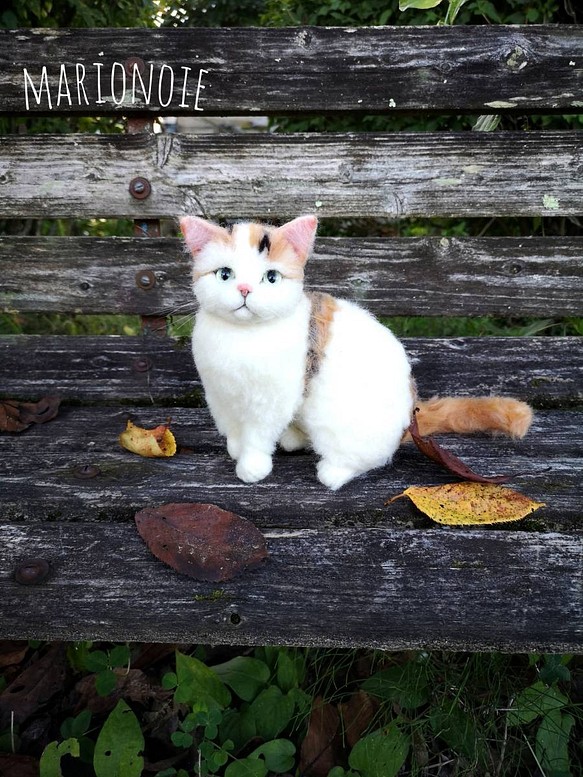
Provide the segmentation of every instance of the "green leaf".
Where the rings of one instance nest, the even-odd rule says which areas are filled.
[[[561,713],[557,708],[547,713],[543,718],[537,732],[536,739],[536,755],[546,777],[572,777],[568,749],[570,733],[575,721],[571,715]]]
[[[304,662],[302,657],[297,654],[291,655],[286,649],[281,649],[278,656],[277,663],[277,684],[284,693],[289,691],[298,687],[303,679],[304,673]]]
[[[363,777],[395,777],[406,760],[409,749],[409,738],[402,733],[395,723],[391,723],[387,728],[376,731],[358,741],[352,749],[349,758],[350,767],[360,772]]]
[[[105,697],[114,691],[117,685],[117,677],[111,669],[105,669],[97,674],[95,677],[95,686],[98,694]]]
[[[239,712],[230,708],[224,712],[220,727],[220,740],[225,747],[225,742],[231,740],[234,744],[235,751],[239,751],[243,747],[257,735],[255,718],[252,712],[248,709],[243,709]]]
[[[110,663],[110,667],[129,667],[131,655],[128,645],[118,645],[112,649],[109,655]]]
[[[268,770],[264,761],[248,757],[244,759],[232,762],[225,771],[225,777],[266,777]]]
[[[94,766],[96,777],[140,777],[144,764],[143,758],[140,754],[144,747],[144,739],[138,719],[130,708],[123,700],[119,700],[114,710],[110,713],[101,730],[97,739],[94,756]]]
[[[423,10],[428,9],[434,8],[440,4],[442,0],[399,0],[399,11],[405,11],[411,8]]]
[[[516,698],[508,714],[508,726],[526,724],[554,710],[560,709],[568,703],[568,699],[555,687],[548,687],[542,681],[538,681],[531,686],[522,691]]]
[[[231,700],[231,695],[228,689],[214,671],[209,668],[203,663],[194,657],[183,654],[177,651],[176,656],[176,672],[178,684],[174,696],[175,702],[193,705],[198,702],[206,704],[210,707],[218,707],[222,709],[228,706]]]
[[[292,771],[295,763],[294,757],[296,749],[293,743],[286,739],[276,739],[265,743],[260,746],[250,754],[249,758],[258,758],[263,755],[268,770],[275,773],[280,774]]]
[[[177,747],[190,748],[194,741],[193,736],[189,733],[182,731],[174,731],[171,735],[171,740],[173,744]]]
[[[376,673],[366,680],[362,686],[362,690],[385,701],[395,702],[405,709],[414,709],[428,702],[430,694],[426,676],[420,670],[419,665],[410,662],[402,666],[394,666]]]
[[[109,658],[105,652],[100,650],[94,650],[96,651],[88,652],[85,656],[85,665],[87,670],[91,672],[100,672],[110,667]]]
[[[39,771],[40,777],[62,777],[61,767],[60,769],[62,755],[70,755],[74,757],[79,757],[80,752],[79,743],[76,738],[69,738],[60,743],[55,742],[50,742],[44,750],[41,757],[39,765]]]
[[[161,683],[164,690],[170,690],[175,689],[178,683],[177,675],[173,672],[168,672],[163,675]]]
[[[281,690],[276,686],[270,686],[259,694],[250,706],[250,711],[254,716],[257,734],[265,740],[275,739],[285,728],[289,723],[294,712],[295,705],[293,700],[290,696],[282,694]]]
[[[570,671],[566,665],[572,659],[572,655],[548,654],[545,657],[545,664],[541,667],[539,675],[540,679],[549,686],[555,682],[562,681],[568,681],[572,678]]]
[[[64,739],[72,737],[77,739],[87,732],[90,726],[92,714],[90,710],[83,710],[79,715],[65,719],[61,725],[60,732]]]
[[[269,680],[270,674],[269,668],[264,662],[254,658],[243,656],[238,656],[222,664],[212,667],[212,671],[244,701],[252,701]]]
[[[473,718],[456,703],[452,704],[447,704],[432,711],[429,718],[434,734],[444,740],[450,748],[458,754],[465,756],[469,761],[475,761],[478,748],[478,732]]]

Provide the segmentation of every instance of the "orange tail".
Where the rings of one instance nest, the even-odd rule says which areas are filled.
[[[421,436],[450,432],[461,433],[486,432],[505,435],[515,438],[522,438],[530,427],[533,415],[532,409],[524,402],[515,399],[491,396],[472,398],[435,397],[429,400],[415,403],[418,408],[417,419]],[[411,439],[408,433],[403,439]]]

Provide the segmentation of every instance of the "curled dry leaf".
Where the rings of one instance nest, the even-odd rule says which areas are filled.
[[[141,537],[155,556],[179,572],[197,580],[219,582],[231,579],[245,570],[259,565],[268,555],[265,538],[261,532],[248,520],[211,504],[184,503],[163,505],[155,508],[145,508],[135,515],[136,524]]]
[[[177,448],[175,438],[169,428],[169,424],[162,424],[152,429],[144,429],[134,424],[128,419],[126,430],[119,435],[119,441],[122,447],[132,452],[145,457],[170,457],[175,454]]]
[[[14,400],[6,400],[0,401],[0,431],[13,432],[20,432],[25,430],[35,423],[43,423],[52,420],[57,415],[61,400],[57,397],[48,396],[43,398],[37,402],[21,402]]]
[[[484,476],[475,472],[459,458],[441,446],[431,437],[422,437],[419,432],[416,409],[413,415],[408,431],[417,448],[426,456],[444,467],[452,473],[468,481],[483,483],[503,483],[512,479],[511,476]]]
[[[418,508],[434,521],[448,525],[474,525],[489,524],[518,521],[545,504],[534,501],[519,492],[496,484],[469,482],[461,482],[436,486],[413,486],[408,488],[401,494],[389,500],[386,504],[407,495]]]

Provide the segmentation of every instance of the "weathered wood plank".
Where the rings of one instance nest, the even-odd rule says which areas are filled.
[[[105,526],[83,524],[13,525],[1,527],[0,560],[0,634],[1,638],[88,639],[253,644],[331,645],[340,647],[421,648],[563,652],[580,652],[583,648],[582,536],[488,531],[357,529],[274,531],[267,534],[271,556],[261,568],[221,586],[199,583],[177,574],[153,558],[132,525]],[[12,577],[15,566],[30,555],[48,559],[51,565],[50,576],[42,586],[19,586]]]
[[[378,315],[477,315],[482,314],[523,315],[575,315],[583,313],[583,237],[555,238],[435,238],[374,239],[318,238],[314,256],[307,267],[307,286],[358,301]],[[26,312],[133,313],[155,315],[187,310],[192,304],[189,263],[180,240],[159,238],[146,241],[135,238],[66,238],[0,237],[0,310]]]
[[[145,29],[0,30],[0,111],[11,113],[145,113],[178,115],[198,110],[210,115],[253,113],[391,112],[418,110],[488,113],[512,110],[523,112],[578,112],[581,106],[583,39],[580,26],[482,26],[476,27],[312,28],[274,29]],[[131,61],[142,58],[144,88],[133,74]],[[42,82],[42,67],[46,67],[46,81]]]
[[[0,397],[33,398],[52,392],[75,402],[126,401],[171,404],[191,404],[200,402],[200,385],[194,368],[188,343],[159,337],[8,335],[0,338]],[[541,406],[576,405],[583,399],[581,372],[583,361],[583,337],[532,337],[528,338],[498,337],[474,338],[405,338],[404,343],[412,358],[421,396],[463,394],[500,394],[517,396]]]
[[[402,445],[391,466],[372,472],[334,493],[317,482],[315,456],[309,452],[290,456],[278,451],[271,476],[253,487],[238,481],[223,439],[219,436],[206,409],[181,408],[95,407],[64,407],[56,420],[18,435],[0,435],[0,477],[1,481],[0,522],[95,521],[110,524],[127,522],[142,507],[176,501],[211,502],[252,518],[264,529],[329,528],[335,526],[428,527],[434,525],[405,498],[385,507],[385,501],[411,485],[447,483],[456,478],[420,454],[412,444]],[[581,411],[537,411],[533,427],[524,440],[446,435],[441,442],[481,474],[513,474],[512,486],[547,505],[520,524],[520,529],[579,530],[583,505],[580,490],[583,453],[581,442]],[[145,459],[129,453],[118,446],[118,435],[125,427],[127,417],[149,429],[169,417],[181,452],[169,460]]]
[[[129,135],[4,136],[0,138],[0,217],[129,217],[133,218],[176,217],[185,212],[209,216],[278,218],[311,212],[334,217],[381,216],[393,218],[420,216],[461,217],[523,215],[583,215],[583,131],[569,132],[491,133],[305,134],[246,136]],[[127,188],[136,175],[149,179],[153,192],[145,199],[134,199]]]

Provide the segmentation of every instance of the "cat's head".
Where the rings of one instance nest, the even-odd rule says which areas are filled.
[[[183,217],[180,222],[186,245],[193,257],[193,290],[201,308],[228,320],[243,323],[256,323],[290,315],[302,299],[304,267],[312,248],[317,228],[317,219],[313,216],[302,216],[277,228],[257,223],[237,223],[230,230],[198,217]]]

